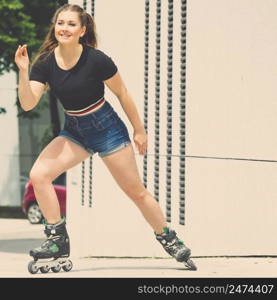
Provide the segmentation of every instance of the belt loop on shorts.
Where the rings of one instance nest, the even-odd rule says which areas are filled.
[[[98,101],[87,107],[80,110],[74,110],[76,111],[70,110],[64,110],[65,113],[71,116],[83,116],[91,113],[97,110],[104,105],[105,101],[106,101],[104,97],[98,100]]]

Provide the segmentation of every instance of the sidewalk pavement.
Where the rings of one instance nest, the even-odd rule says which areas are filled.
[[[39,272],[33,275],[28,272],[27,265],[32,259],[28,254],[29,249],[39,245],[44,239],[42,225],[32,225],[25,219],[0,219],[0,278],[39,278],[37,277],[49,278],[53,277],[60,278],[68,278],[66,277],[80,278],[183,278],[277,278],[277,257],[198,257],[192,258],[198,268],[197,271],[190,271],[182,264],[177,262],[171,258],[123,258],[117,257],[107,258],[103,257],[71,258],[73,265],[73,269],[69,272],[52,273],[42,274]]]

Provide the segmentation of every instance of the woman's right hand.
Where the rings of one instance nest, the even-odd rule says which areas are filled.
[[[20,70],[24,71],[28,71],[29,65],[29,59],[27,49],[27,45],[19,46],[21,45],[19,45],[17,50],[15,54],[15,62]]]

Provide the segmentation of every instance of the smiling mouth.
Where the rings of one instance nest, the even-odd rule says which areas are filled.
[[[65,34],[59,34],[60,37],[67,39],[71,37],[71,35]]]

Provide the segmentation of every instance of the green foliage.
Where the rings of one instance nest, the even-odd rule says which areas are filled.
[[[31,17],[27,15],[23,12],[24,5],[20,1],[16,0],[11,0],[7,1],[3,0],[0,0],[0,16],[1,14],[0,23],[0,54],[1,52],[0,61],[0,76],[6,71],[15,70],[14,58],[14,54],[16,49],[19,44],[24,44],[27,40],[32,46],[36,44],[36,39],[35,24],[31,22]]]
[[[30,59],[38,49],[42,42],[47,32],[51,22],[51,18],[58,7],[68,2],[64,0],[59,1],[51,0],[46,1],[40,0],[0,0],[0,54],[1,52],[0,61],[0,76],[6,71],[10,71],[12,70],[17,71],[17,67],[14,62],[14,55],[18,45],[27,44]]]
[[[41,0],[0,0],[0,76],[4,73],[12,70],[17,72],[18,68],[14,62],[14,58],[15,52],[18,46],[19,45],[28,44],[28,51],[30,59],[32,59],[33,55],[37,52],[45,37],[48,31],[52,16],[58,7],[66,3],[66,0],[62,0],[58,1],[52,0],[45,1]],[[40,115],[38,111],[24,112],[19,105],[18,98],[16,102],[18,108],[20,117],[34,118],[38,118]],[[6,112],[5,109],[0,107],[0,114]]]

